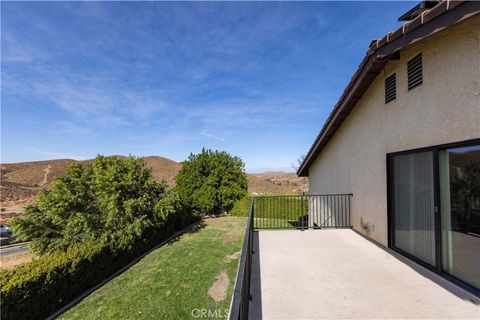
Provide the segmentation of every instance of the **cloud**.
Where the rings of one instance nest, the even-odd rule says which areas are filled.
[[[48,141],[50,150],[37,150],[36,155],[70,157],[60,153],[62,144],[73,153],[91,148],[93,152],[169,154],[178,160],[201,146],[218,144],[250,161],[250,166],[265,167],[275,163],[287,165],[301,152],[306,150],[361,59],[370,40],[392,29],[387,23],[398,15],[398,10],[383,10],[395,6],[411,6],[407,4],[354,3],[218,2],[5,2],[2,6],[2,71],[1,76],[2,130],[8,127],[7,151],[20,150],[36,141]],[[380,5],[384,14],[377,20]],[[35,120],[35,126],[27,123],[27,119]]]
[[[62,159],[85,160],[85,158],[81,156],[68,154],[53,152],[42,150],[35,148],[28,147],[24,150],[28,151],[41,155],[50,157],[49,158],[50,160],[53,156],[53,158]]]
[[[167,125],[176,125],[170,121],[177,115],[197,120],[206,125],[221,122],[234,126],[265,120],[257,118],[276,116],[266,108],[291,113],[280,105],[282,97],[265,97],[266,91],[262,83],[255,83],[241,78],[277,62],[257,52],[296,29],[304,22],[305,12],[300,10],[288,11],[284,6],[255,4],[259,11],[253,14],[250,6],[241,3],[227,4],[150,4],[122,3],[115,6],[108,3],[82,4],[67,4],[51,7],[62,12],[63,19],[51,19],[23,11],[25,29],[4,28],[6,60],[5,74],[13,81],[6,88],[8,93],[28,96],[67,112],[56,115],[66,122],[75,123],[80,126],[106,128],[152,124],[160,122]],[[299,42],[287,44],[282,50],[298,50]],[[222,95],[234,95],[224,104],[218,103]],[[214,101],[196,101],[211,96]],[[174,119],[175,123],[184,124],[184,119]],[[297,110],[303,106],[297,104],[293,110]],[[289,90],[296,91],[294,83]],[[250,101],[253,96],[257,102]]]
[[[55,127],[58,129],[62,132],[64,132],[76,135],[83,136],[88,134],[91,133],[91,129],[89,128],[85,125],[81,125],[69,120],[59,120],[54,122]]]
[[[200,135],[210,139],[216,140],[221,142],[225,142],[226,140],[224,138],[205,132],[201,132]]]
[[[225,130],[254,129],[259,129],[279,127],[287,127],[306,117],[316,114],[320,108],[319,101],[324,100],[321,97],[315,98],[311,95],[297,97],[293,96],[289,97],[278,95],[262,94],[255,98],[248,98],[226,99],[223,101],[217,101],[207,102],[201,105],[189,106],[180,109],[182,116],[181,118],[189,123],[194,123],[205,128],[215,127]]]
[[[62,120],[58,120],[62,128],[86,132],[87,127],[111,128],[136,124],[148,123],[154,115],[165,108],[165,104],[159,90],[138,90],[126,89],[114,84],[114,79],[99,75],[86,76],[78,75],[74,77],[66,76],[67,72],[49,68],[40,68],[30,67],[31,76],[28,82],[14,74],[5,74],[2,85],[4,91],[11,95],[30,96],[34,99],[61,109],[67,113]],[[77,129],[82,126],[81,130]]]
[[[122,56],[111,52],[125,51],[140,54],[142,49],[121,47],[128,43],[128,39],[122,38],[121,32],[128,26],[120,26],[114,21],[118,28],[105,28],[105,23],[101,19],[107,12],[103,5],[84,4],[68,5],[43,6],[43,15],[33,14],[31,10],[22,10],[22,4],[8,4],[9,15],[2,32],[2,102],[11,97],[20,97],[45,106],[57,108],[62,111],[55,114],[58,123],[75,125],[60,125],[68,131],[85,132],[87,127],[103,129],[116,127],[149,124],[154,115],[166,107],[161,90],[146,84],[137,85],[137,77],[148,69],[148,61],[137,60],[133,63],[124,60],[128,55]],[[47,8],[62,12],[63,18],[48,19],[50,12]],[[76,24],[81,20],[97,22],[96,23]],[[22,21],[22,28],[14,27]],[[3,107],[8,110],[9,106],[3,103]],[[95,25],[100,30],[93,30]]]
[[[109,86],[107,82],[92,77],[89,82],[74,83],[64,79],[52,78],[53,81],[49,84],[40,83],[34,86],[34,90],[38,96],[50,102],[74,116],[78,120],[87,121],[102,126],[108,126],[113,127],[132,124],[135,121],[146,121],[165,106],[161,97],[156,98],[156,92],[136,91]]]

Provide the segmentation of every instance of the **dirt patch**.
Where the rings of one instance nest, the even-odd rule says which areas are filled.
[[[232,234],[227,234],[225,235],[221,238],[223,243],[226,244],[227,244],[231,243],[239,239],[238,235]]]
[[[226,272],[222,271],[217,277],[215,282],[213,284],[209,289],[208,291],[208,295],[217,303],[225,299],[226,293],[228,286],[228,276]]]
[[[33,259],[34,255],[31,253],[19,253],[21,254],[10,255],[2,257],[1,256],[0,262],[1,260],[0,268],[3,269],[12,269],[15,267],[25,263]]]
[[[241,252],[242,251],[238,251],[238,252],[233,253],[235,254],[227,255],[225,256],[223,261],[228,263],[229,262],[233,260],[235,260],[239,259]]]
[[[47,184],[48,182],[48,176],[50,173],[52,167],[50,166],[52,165],[48,165],[46,169],[45,167],[43,170],[44,172],[44,176],[41,182],[40,181],[40,186],[43,186]]]
[[[17,212],[9,211],[5,211],[0,213],[0,223],[3,224],[7,224],[8,226],[9,221],[14,218],[22,215],[24,213],[21,211]]]

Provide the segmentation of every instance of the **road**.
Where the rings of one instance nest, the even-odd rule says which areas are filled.
[[[29,251],[28,243],[22,243],[18,244],[3,246],[0,247],[0,256],[6,256],[15,254],[24,253]]]

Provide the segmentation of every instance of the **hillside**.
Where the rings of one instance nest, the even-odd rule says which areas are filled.
[[[64,173],[68,165],[73,162],[89,162],[92,160],[79,161],[68,159],[53,160],[5,164],[1,164],[1,185],[0,190],[1,212],[1,221],[4,221],[22,212],[25,205],[33,202],[37,191],[42,188],[48,188],[55,177],[60,176]],[[307,179],[303,178],[298,178],[294,173],[278,172],[266,172],[257,174],[248,174],[249,188],[249,192],[276,194],[288,194],[306,192],[308,188]],[[181,168],[181,164],[172,160],[163,157],[155,156],[150,156],[144,158],[148,167],[151,168],[153,176],[158,180],[166,180],[169,185],[173,187],[175,177],[177,173]],[[125,158],[122,156],[114,156],[120,158]]]
[[[273,194],[300,194],[308,191],[308,178],[298,178],[295,173],[289,172],[264,172],[266,173],[248,174],[249,186],[249,192]]]

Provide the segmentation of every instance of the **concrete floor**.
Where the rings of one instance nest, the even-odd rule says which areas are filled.
[[[294,231],[261,231],[255,234],[255,251],[253,263],[252,286],[253,299],[250,306],[250,319],[445,319],[480,319],[480,300],[422,267],[415,264],[388,249],[376,245],[350,229]]]

